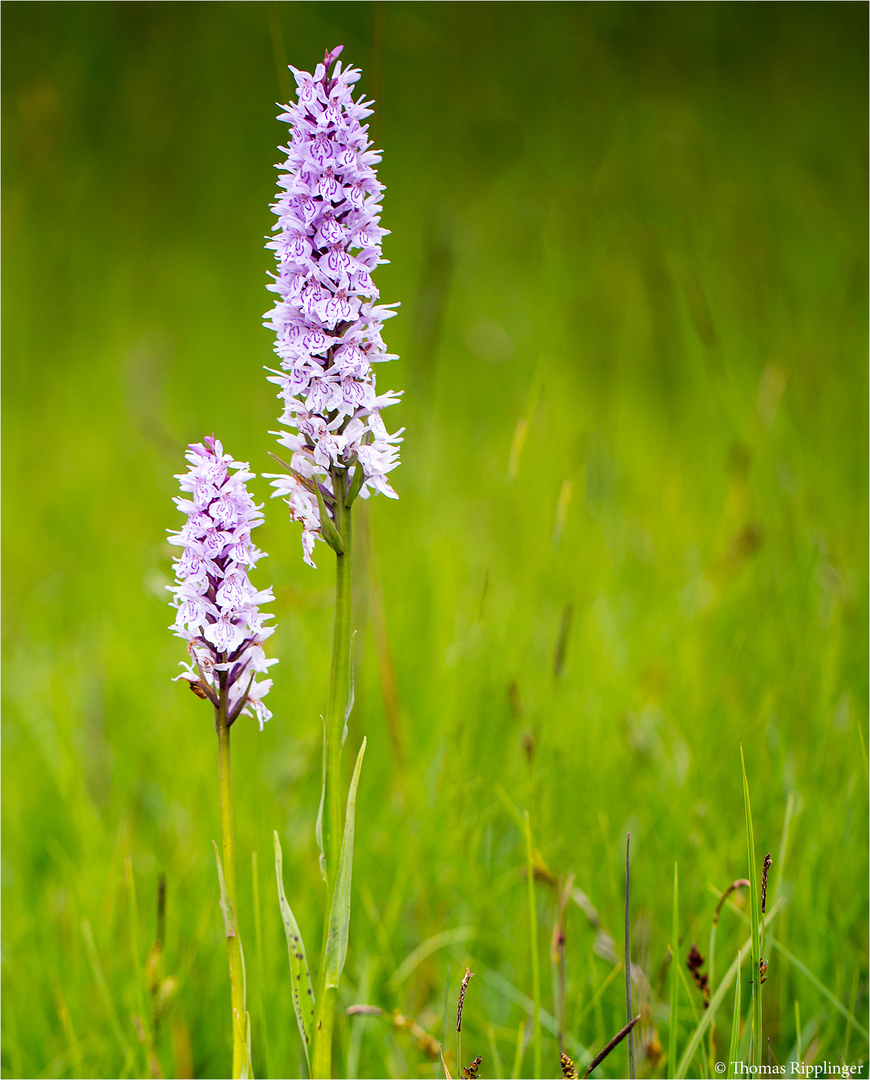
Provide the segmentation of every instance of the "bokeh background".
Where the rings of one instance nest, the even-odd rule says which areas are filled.
[[[406,391],[385,418],[406,428],[396,503],[380,499],[358,514],[356,694],[346,765],[369,737],[359,798],[351,947],[340,999],[399,1009],[441,1041],[466,963],[476,972],[466,1003],[463,1044],[488,1076],[509,1075],[532,990],[524,843],[509,806],[531,812],[545,1010],[554,1013],[549,957],[558,883],[572,873],[601,925],[572,901],[566,917],[567,1025],[574,1054],[599,1048],[624,1022],[620,945],[625,832],[632,831],[632,911],[642,1074],[663,1075],[674,862],[680,873],[681,957],[694,939],[705,953],[717,891],[747,872],[739,749],[745,749],[759,855],[773,851],[781,939],[846,1008],[867,1017],[867,9],[864,3],[20,3],[3,4],[4,361],[3,1077],[150,1075],[132,1016],[161,1014],[155,1052],[166,1076],[224,1076],[229,1058],[228,982],[211,840],[219,836],[216,747],[209,708],[171,680],[185,650],[166,628],[173,502],[185,444],[213,431],[257,472],[270,471],[277,403],[262,368],[271,362],[265,242],[284,127],[273,118],[291,90],[284,63],[309,69],[338,42],[376,102],[389,264],[376,275],[383,299],[403,305],[386,338],[401,359],[380,370],[381,385]],[[333,566],[326,547],[312,572],[281,503],[270,502],[258,542],[269,554],[256,579],[276,589],[274,718],[261,735],[251,720],[234,728],[237,862],[257,1076],[304,1076],[272,869],[272,829],[282,836],[288,896],[315,957],[323,915],[314,831],[331,631]],[[765,1023],[775,1058],[866,1059],[866,1040],[807,976],[774,953],[765,990]],[[438,1076],[419,1038],[382,1018],[341,1019],[336,1068],[358,1076]],[[737,914],[725,912],[716,949],[722,971],[746,933]],[[681,1046],[702,1003],[689,985],[679,1004]],[[545,1076],[558,1073],[557,1039],[545,1028]],[[157,927],[156,894],[165,874],[165,929]],[[127,860],[138,899],[138,930],[131,916]],[[600,1072],[625,1075],[621,1051]],[[258,907],[250,853],[258,853]]]

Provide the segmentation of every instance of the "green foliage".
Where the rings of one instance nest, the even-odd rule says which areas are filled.
[[[743,743],[757,850],[775,853],[788,811],[788,865],[772,867],[779,914],[768,932],[763,1054],[866,1061],[868,985],[867,665],[866,30],[860,4],[20,4],[3,6],[5,676],[3,684],[2,1076],[151,1076],[192,1076],[224,1076],[231,1056],[226,950],[210,843],[221,836],[212,709],[171,678],[185,649],[167,630],[168,545],[184,445],[214,431],[233,455],[268,473],[278,404],[261,368],[274,362],[263,313],[279,125],[272,102],[287,93],[274,56],[307,68],[339,41],[378,104],[373,129],[384,154],[386,257],[376,279],[384,300],[403,302],[385,337],[401,360],[380,369],[380,389],[405,388],[394,422],[407,427],[396,501],[355,501],[355,703],[348,738],[369,744],[357,798],[352,915],[332,1060],[365,1076],[441,1076],[412,1021],[440,1043],[445,983],[468,965],[476,975],[463,1020],[463,1056],[493,1076],[492,1039],[506,1071],[531,1063],[534,1009],[525,842],[495,787],[532,819],[538,953],[549,948],[562,883],[576,876],[565,920],[567,1052],[581,1072],[624,1022],[622,857],[626,831],[632,832],[632,934],[637,1075],[663,1075],[670,992],[662,966],[672,932],[672,864],[680,866],[680,952],[707,939],[716,899],[735,878],[748,877],[738,745]],[[276,586],[272,719],[262,734],[244,717],[232,728],[235,832],[239,866],[281,836],[286,884],[314,963],[325,915],[315,833],[334,604],[334,556],[324,544],[312,572],[280,502],[268,502],[256,584]],[[278,901],[263,889],[261,962],[249,968],[254,1075],[305,1076]],[[718,924],[711,1011],[694,998],[701,1024],[718,1007],[717,1058],[725,1056],[737,951],[747,946],[746,894],[738,893]],[[546,978],[540,983],[542,1073],[558,1072],[558,1025]],[[690,1074],[705,1051],[681,991],[677,1069]],[[240,874],[236,904],[241,938],[257,941],[251,881]],[[621,1043],[593,1075],[624,1076],[628,1050]],[[155,894],[166,873],[166,923],[159,950]],[[457,1069],[448,1015],[446,1066]],[[358,1002],[385,1013],[345,1015]]]

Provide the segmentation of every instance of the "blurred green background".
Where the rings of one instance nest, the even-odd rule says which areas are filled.
[[[153,1014],[149,985],[170,977],[155,1050],[165,1075],[225,1076],[230,1054],[228,981],[211,842],[219,836],[216,745],[209,708],[171,680],[185,650],[166,628],[173,502],[185,444],[214,431],[233,455],[268,473],[278,406],[262,368],[272,362],[270,334],[262,328],[277,145],[287,139],[273,104],[290,93],[282,62],[309,69],[337,42],[378,104],[372,131],[384,151],[386,257],[377,277],[383,299],[403,304],[385,337],[402,359],[380,370],[380,386],[406,389],[385,420],[407,428],[396,504],[380,499],[358,515],[356,698],[345,765],[369,737],[359,801],[351,946],[340,999],[400,1009],[441,1041],[466,963],[477,973],[466,999],[463,1052],[483,1055],[482,1076],[508,1075],[532,990],[523,841],[503,798],[529,810],[536,849],[543,1006],[553,1013],[549,955],[558,881],[571,873],[620,947],[625,831],[631,829],[635,1007],[650,1006],[638,1033],[641,1074],[664,1074],[673,865],[680,865],[681,958],[695,939],[705,955],[716,892],[747,872],[739,749],[745,750],[759,855],[770,849],[785,906],[776,932],[838,999],[867,1018],[867,6],[862,3],[3,3],[5,665],[3,744],[3,1077],[149,1075],[132,1015]],[[272,829],[283,838],[287,894],[315,957],[323,915],[314,831],[332,619],[333,556],[322,546],[316,573],[302,563],[297,526],[271,501],[255,582],[276,587],[272,719],[262,735],[246,720],[233,733],[239,904],[258,1076],[304,1076],[271,861]],[[814,983],[774,952],[765,989],[765,1032],[780,1063],[796,1052],[798,1001],[803,1057],[866,1059],[866,1043]],[[607,942],[574,902],[567,911],[567,1029],[593,1052],[624,1023],[624,985]],[[439,1076],[415,1036],[379,1018],[341,1019],[336,1068],[358,1076]],[[724,972],[746,930],[729,911],[720,922],[717,969]],[[166,874],[165,948],[149,960],[159,876]],[[679,1000],[681,1050],[701,1001],[692,987]],[[262,950],[256,947],[251,852],[258,852]],[[124,865],[131,859],[140,930],[132,929]],[[558,1073],[557,1039],[545,1033],[545,1076]],[[625,1075],[624,1047],[598,1073]],[[424,941],[432,948],[416,965],[399,966]]]

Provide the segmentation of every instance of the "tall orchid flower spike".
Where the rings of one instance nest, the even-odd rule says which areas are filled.
[[[371,114],[370,102],[353,99],[351,91],[361,71],[340,66],[341,46],[328,53],[312,74],[292,68],[298,88],[298,102],[286,106],[278,118],[290,124],[291,136],[279,177],[279,193],[272,209],[278,218],[267,246],[276,252],[277,272],[269,288],[279,296],[265,323],[276,335],[274,348],[282,366],[269,377],[278,387],[283,407],[280,422],[290,430],[275,434],[289,453],[288,473],[271,476],[276,496],[285,496],[293,520],[301,521],[304,558],[312,566],[316,539],[341,546],[339,523],[344,505],[377,492],[397,498],[386,476],[397,466],[401,432],[388,434],[380,411],[400,399],[398,392],[377,393],[373,364],[397,358],[386,350],[381,334],[384,321],[395,314],[395,305],[380,305],[371,273],[382,261],[381,240],[388,232],[379,226],[383,187],[374,172],[382,153],[373,149],[363,120]]]
[[[170,533],[169,542],[184,549],[175,563],[176,584],[169,587],[177,613],[172,629],[187,642],[190,659],[177,679],[186,680],[197,696],[212,702],[219,745],[219,768],[223,858],[216,858],[229,955],[233,1042],[233,1078],[251,1074],[248,1053],[248,1025],[245,1007],[244,965],[237,925],[229,743],[230,727],[241,714],[255,715],[261,728],[271,715],[263,701],[272,680],[260,678],[276,660],[266,660],[262,644],[275,629],[264,624],[273,616],[260,612],[260,605],[273,601],[272,590],[257,591],[247,575],[263,555],[251,541],[251,530],[263,522],[262,513],[247,491],[246,482],[253,477],[247,466],[226,455],[221,444],[213,436],[188,448],[189,471],[178,476],[183,494],[174,501],[188,519],[181,529]]]
[[[373,149],[364,120],[371,114],[371,103],[351,95],[361,72],[336,62],[342,47],[329,51],[312,74],[292,68],[298,88],[297,101],[284,107],[278,118],[290,125],[290,138],[280,170],[278,198],[271,208],[278,218],[268,245],[275,253],[278,271],[269,287],[278,296],[265,324],[275,332],[280,369],[270,372],[283,406],[280,422],[286,430],[278,434],[287,472],[271,476],[275,495],[286,498],[292,519],[302,523],[303,559],[312,566],[316,541],[325,541],[336,553],[336,607],[330,685],[324,727],[323,792],[318,827],[326,889],[324,939],[313,1024],[312,1077],[330,1077],[335,998],[346,953],[349,921],[355,798],[365,740],[350,785],[343,830],[341,752],[346,723],[352,704],[351,607],[352,505],[357,496],[365,498],[377,492],[397,498],[387,476],[397,465],[401,431],[389,435],[380,411],[399,400],[398,392],[377,393],[373,364],[393,359],[380,335],[395,305],[382,305],[371,274],[382,261],[380,220],[382,187],[374,170],[382,155]]]
[[[262,508],[256,505],[244,485],[254,476],[247,466],[224,454],[221,443],[212,437],[189,447],[186,457],[191,466],[187,473],[176,476],[186,497],[175,498],[177,507],[188,515],[184,527],[169,534],[169,542],[184,549],[175,563],[176,584],[169,587],[177,613],[172,629],[187,642],[190,659],[177,679],[187,680],[197,695],[208,699],[217,707],[222,693],[226,698],[229,727],[242,713],[256,716],[261,730],[271,714],[262,700],[272,685],[271,679],[259,679],[277,660],[266,660],[262,644],[275,630],[264,624],[273,616],[260,612],[260,606],[274,600],[271,588],[259,592],[251,583],[247,574],[264,555],[252,544],[251,531],[263,522]]]

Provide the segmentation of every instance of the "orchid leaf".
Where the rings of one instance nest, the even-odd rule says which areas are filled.
[[[237,929],[236,916],[227,888],[221,860],[216,843],[213,840],[220,891],[220,904],[223,916],[226,937],[231,938],[236,936]]]
[[[283,864],[282,851],[278,834],[274,832],[275,865],[279,900],[287,943],[291,975],[291,989],[295,1014],[307,1061],[310,1067],[309,1053],[314,1019],[315,998],[304,943],[297,923],[286,897],[283,882]]]
[[[338,871],[330,914],[325,952],[324,970],[326,987],[337,987],[346,958],[350,917],[355,806],[357,790],[366,743],[364,738],[356,761],[348,795],[345,824]]]
[[[326,722],[322,716],[323,730],[322,780],[321,797],[315,827],[315,834],[319,852],[319,862],[321,874],[324,882],[327,882],[327,867],[323,839],[323,817],[326,789],[326,758],[327,754],[326,745]]]
[[[348,696],[344,716],[344,723],[342,735],[342,748],[348,736],[348,723],[355,701],[354,667],[353,665],[354,645],[356,634],[355,630],[351,636],[349,655]]]

